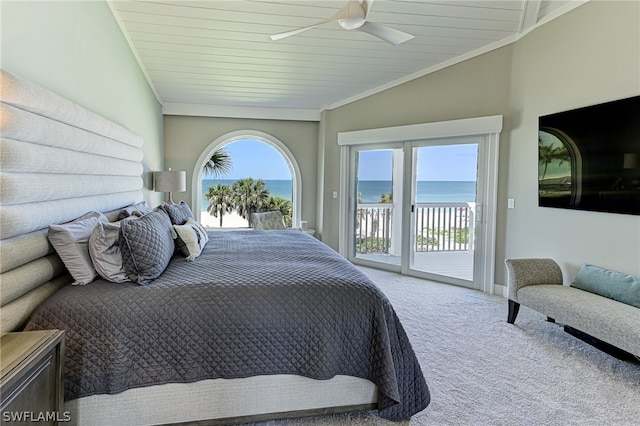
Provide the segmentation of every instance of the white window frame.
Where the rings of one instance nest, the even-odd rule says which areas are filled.
[[[475,277],[479,282],[478,288],[484,292],[493,294],[494,290],[495,241],[497,208],[497,187],[499,140],[503,119],[503,115],[488,116],[439,122],[371,129],[338,133],[337,141],[341,151],[340,166],[340,185],[342,189],[339,201],[339,253],[346,257],[350,242],[348,233],[350,185],[349,179],[350,161],[350,147],[356,145],[389,145],[393,143],[466,136],[479,136],[484,138],[487,152],[478,158],[486,157],[486,163],[481,165],[486,177],[486,190],[478,194],[481,217],[477,220],[484,225],[485,235],[477,250],[481,250],[483,275]]]
[[[302,179],[300,169],[294,156],[284,143],[270,134],[254,130],[240,130],[225,134],[219,137],[210,144],[203,151],[196,162],[192,175],[192,193],[193,213],[197,220],[201,220],[202,200],[202,180],[204,164],[208,161],[214,152],[228,144],[234,142],[247,139],[259,141],[267,144],[280,153],[287,164],[292,177],[292,227],[299,227],[301,219],[302,185]]]

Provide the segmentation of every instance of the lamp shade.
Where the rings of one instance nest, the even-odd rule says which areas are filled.
[[[158,171],[154,172],[154,190],[157,192],[181,192],[186,191],[186,171],[170,171]]]

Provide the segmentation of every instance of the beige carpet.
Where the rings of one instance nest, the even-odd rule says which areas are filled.
[[[546,322],[544,316],[523,306],[515,325],[506,324],[507,301],[503,298],[448,285],[431,282],[367,268],[362,268],[385,292],[395,307],[416,352],[432,394],[431,405],[403,425],[562,425],[610,425],[623,426],[640,425],[640,364],[617,360],[565,333],[559,325]],[[295,420],[263,422],[260,426],[397,425],[379,418],[372,412],[358,414],[323,416]]]

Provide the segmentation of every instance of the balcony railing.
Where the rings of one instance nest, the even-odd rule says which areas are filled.
[[[417,203],[415,207],[414,215],[416,235],[413,240],[415,252],[456,251],[473,251],[474,222],[474,206],[469,203]],[[400,230],[394,230],[392,217],[394,213],[393,203],[360,203],[357,205],[355,245],[357,254],[374,253],[390,253],[394,240],[400,241],[399,234]]]
[[[362,254],[367,253],[389,253],[391,247],[392,225],[393,204],[385,203],[359,203],[357,207],[356,218],[356,242],[355,240],[356,253]]]

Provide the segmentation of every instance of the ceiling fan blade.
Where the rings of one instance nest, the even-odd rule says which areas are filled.
[[[411,39],[415,37],[410,34],[388,27],[378,24],[370,22],[366,22],[357,30],[365,32],[381,39],[390,43],[394,45],[398,45]]]
[[[274,34],[270,36],[272,40],[279,40],[291,36],[298,34],[305,31],[327,23],[340,20],[349,17],[349,5],[346,5],[335,14],[332,16],[318,23],[313,25],[282,33]]]
[[[282,33],[274,34],[269,37],[274,41],[278,40],[291,36],[295,35],[300,33],[318,26],[322,24],[323,23],[319,23],[314,25]]]

